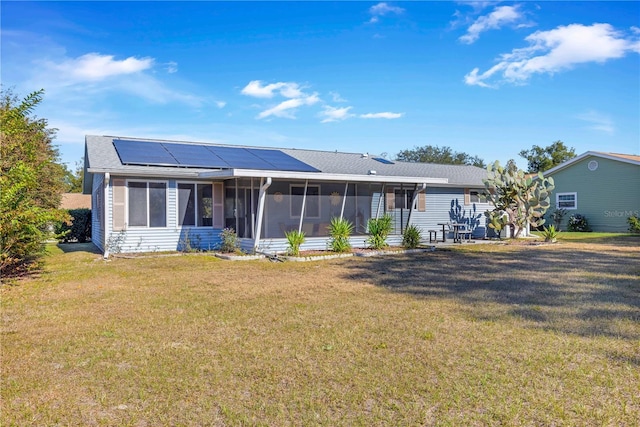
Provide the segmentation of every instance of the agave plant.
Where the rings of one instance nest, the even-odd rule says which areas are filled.
[[[545,239],[545,241],[553,243],[557,241],[557,237],[559,233],[556,229],[554,225],[550,225],[548,228],[544,226],[542,234]]]
[[[298,256],[300,252],[300,247],[304,242],[306,237],[304,231],[292,230],[285,232],[285,236],[288,242],[289,247],[288,249],[288,253],[293,256]]]

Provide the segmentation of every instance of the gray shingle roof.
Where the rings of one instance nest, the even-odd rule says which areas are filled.
[[[475,187],[483,187],[482,179],[486,177],[486,170],[474,166],[430,164],[424,163],[394,162],[390,164],[381,163],[370,156],[365,156],[359,153],[332,152],[316,150],[275,148],[319,170],[324,174],[370,175],[370,171],[375,171],[376,176],[443,178],[448,179],[448,185]],[[122,165],[113,144],[113,139],[122,137],[88,135],[85,139],[86,145],[85,172],[105,172],[129,174],[151,175],[167,177],[183,177],[196,176],[202,172],[220,170],[214,169]],[[132,140],[142,140],[138,138],[121,138]],[[177,144],[183,141],[169,141]],[[251,146],[258,149],[267,147]],[[233,146],[247,148],[248,146]],[[85,186],[85,192],[90,189]]]

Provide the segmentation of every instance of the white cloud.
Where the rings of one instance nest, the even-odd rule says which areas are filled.
[[[315,104],[320,100],[316,93],[305,96],[286,100],[273,107],[263,111],[258,114],[257,118],[260,119],[266,118],[272,116],[283,118],[295,119],[295,113],[297,108],[303,106],[309,106]]]
[[[152,67],[154,63],[154,59],[147,57],[138,59],[134,57],[130,57],[123,60],[115,60],[113,55],[102,55],[98,53],[89,53],[76,58],[69,58],[59,63],[48,62],[49,68],[55,70],[59,73],[69,76],[76,82],[85,81],[99,81],[114,76],[133,74],[146,70]]]
[[[610,59],[621,58],[629,52],[640,52],[640,44],[638,40],[628,37],[617,31],[609,24],[595,24],[588,26],[577,24],[573,24],[566,26],[561,26],[549,31],[537,31],[524,39],[531,45],[525,48],[515,49],[510,53],[501,55],[498,63],[482,74],[477,66],[463,78],[467,85],[478,85],[484,87],[495,87],[500,82],[520,84],[526,83],[535,73],[551,74],[571,69],[576,65],[593,62],[603,63]]]
[[[396,119],[401,117],[405,114],[403,113],[384,112],[381,112],[377,113],[370,113],[362,114],[358,117],[368,119]]]
[[[340,108],[333,107],[326,105],[323,110],[319,114],[320,117],[324,117],[321,123],[325,123],[346,120],[346,119],[355,116],[349,112],[352,106]]]
[[[467,33],[459,38],[460,41],[467,44],[472,44],[478,39],[481,33],[493,29],[499,29],[505,25],[512,24],[522,19],[523,16],[517,5],[515,6],[501,6],[494,9],[490,14],[482,16],[476,19],[474,23],[467,28]]]
[[[406,9],[396,6],[392,6],[385,2],[381,2],[369,8],[369,12],[372,16],[368,23],[377,23],[380,17],[389,14],[402,14]]]
[[[176,73],[178,70],[178,66],[177,62],[173,61],[171,61],[166,64],[166,71],[171,74]]]
[[[264,85],[261,80],[255,80],[248,83],[241,91],[242,94],[260,98],[272,98],[277,93],[287,98],[297,98],[303,96],[301,88],[299,84],[294,82],[281,82]]]
[[[329,95],[331,95],[333,102],[347,102],[347,100],[343,98],[342,98],[340,94],[336,92],[331,91],[330,90]]]
[[[588,129],[603,132],[609,134],[613,134],[615,131],[615,129],[613,121],[608,115],[602,114],[593,110],[591,110],[585,113],[577,115],[576,118],[589,123]]]

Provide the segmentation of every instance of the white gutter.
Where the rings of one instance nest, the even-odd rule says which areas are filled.
[[[414,207],[418,198],[419,193],[424,192],[427,188],[426,184],[423,183],[420,189],[414,190],[414,193],[412,202],[407,221],[407,226],[411,225],[411,220],[412,214],[414,210]]]
[[[108,213],[108,206],[112,203],[108,203],[108,192],[110,180],[110,174],[108,171],[104,176],[104,196],[103,194],[104,200],[103,206],[104,212],[104,230],[105,230],[103,238],[104,239],[103,246],[104,250],[103,257],[104,259],[108,259],[109,255],[109,248],[107,236],[109,228],[107,223]]]
[[[264,179],[265,178],[261,179],[261,184],[259,192],[258,209],[258,214],[257,218],[256,231],[254,239],[254,252],[257,250],[259,241],[261,236],[261,232],[263,219],[264,208],[266,196],[266,191],[272,183],[271,177],[267,177],[265,183],[263,184]]]
[[[218,171],[204,171],[199,173],[198,177],[205,179],[213,178],[252,177],[270,177],[276,179],[287,179],[328,181],[371,182],[407,183],[448,184],[448,178],[415,177],[405,176],[376,175],[354,174],[340,174],[316,172],[297,172],[281,171],[238,169],[227,169]]]

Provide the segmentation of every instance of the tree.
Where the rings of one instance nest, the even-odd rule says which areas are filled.
[[[463,152],[456,152],[447,146],[442,147],[429,145],[419,147],[415,147],[411,150],[403,150],[396,155],[396,159],[400,161],[444,164],[465,165],[470,165],[485,168],[484,160],[476,156],[472,156]]]
[[[566,161],[576,157],[575,149],[566,147],[562,141],[559,140],[546,147],[542,147],[535,145],[529,150],[524,150],[520,151],[519,155],[528,161],[528,172],[531,173],[543,172],[552,168]]]
[[[554,187],[553,177],[545,178],[540,171],[537,176],[526,175],[523,171],[518,169],[514,161],[510,160],[504,168],[497,161],[487,168],[488,176],[484,181],[487,200],[494,206],[493,210],[484,212],[488,219],[488,226],[494,229],[499,233],[506,226],[510,226],[512,230],[511,236],[518,238],[528,223],[535,227],[541,227],[545,222],[544,215],[550,205],[550,194]]]
[[[58,163],[58,150],[51,144],[56,130],[47,128],[47,121],[32,116],[32,111],[42,100],[43,90],[32,93],[21,101],[10,91],[1,90],[0,97],[0,194],[0,268],[4,274],[13,274],[30,265],[43,251],[48,228],[53,222],[67,219],[66,215],[58,209],[63,189],[64,167]]]
[[[65,165],[64,167],[64,174],[65,192],[74,193],[81,193],[83,190],[83,160],[75,163],[75,170],[73,171],[69,170]]]

